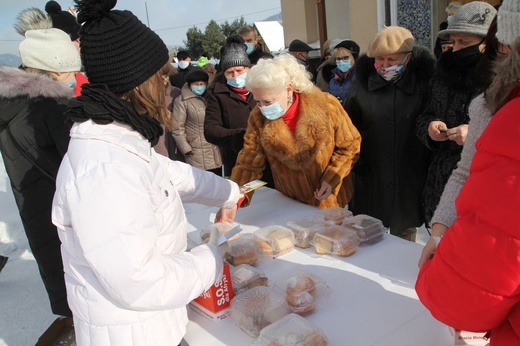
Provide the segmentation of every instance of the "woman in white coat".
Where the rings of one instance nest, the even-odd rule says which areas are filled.
[[[152,148],[162,133],[161,124],[172,127],[164,102],[164,87],[160,70],[168,61],[168,50],[159,37],[139,21],[131,12],[112,10],[115,0],[78,0],[78,21],[83,24],[80,34],[82,61],[91,84],[83,88],[82,96],[69,103],[68,114],[74,122],[68,151],[63,160],[57,177],[57,188],[53,203],[52,218],[59,230],[69,304],[73,313],[77,345],[114,346],[147,345],[178,345],[185,333],[187,321],[186,305],[221,278],[222,260],[215,245],[201,245],[187,252],[186,218],[182,202],[195,202],[213,206],[233,207],[241,196],[237,185],[211,174],[157,154]]]

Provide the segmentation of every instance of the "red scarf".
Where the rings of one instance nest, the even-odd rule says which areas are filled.
[[[237,88],[230,86],[228,87],[237,94],[244,100],[248,99],[247,98],[248,93],[249,95],[249,90],[246,88],[245,87],[241,88]]]
[[[289,107],[286,112],[283,116],[283,119],[286,124],[291,132],[292,133],[294,134],[299,116],[299,95],[296,91],[293,94],[293,102]]]

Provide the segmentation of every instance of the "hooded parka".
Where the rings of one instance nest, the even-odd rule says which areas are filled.
[[[375,59],[363,55],[355,63],[356,75],[345,99],[344,106],[353,123],[361,133],[362,140],[360,157],[354,168],[354,196],[349,206],[354,214],[367,214],[381,220],[386,227],[390,227],[392,233],[419,226],[423,223],[422,206],[422,194],[429,161],[427,148],[415,136],[415,121],[426,103],[429,82],[434,71],[434,59],[432,54],[424,48],[417,46],[412,50],[412,57],[407,66],[403,76],[395,82],[387,82],[376,71],[374,67]]]
[[[217,146],[207,142],[204,136],[204,122],[206,111],[206,101],[203,96],[199,96],[193,93],[190,88],[188,82],[183,86],[181,96],[174,101],[173,116],[174,126],[172,133],[179,149],[185,157],[187,163],[200,169],[207,170],[211,170],[222,166],[222,162],[220,150]],[[187,152],[192,152],[192,155],[185,156]]]
[[[72,316],[67,301],[59,239],[56,227],[52,224],[51,217],[52,200],[55,190],[55,179],[59,166],[68,146],[70,126],[64,115],[68,100],[73,97],[73,90],[63,83],[56,81],[42,74],[30,73],[17,68],[4,66],[0,68],[0,149],[15,199],[29,244],[36,261],[51,304],[52,313],[59,315]]]

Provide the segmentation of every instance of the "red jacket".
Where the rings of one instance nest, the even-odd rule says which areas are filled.
[[[421,301],[430,311],[434,317],[446,324],[458,329],[480,332],[491,330],[491,346],[507,346],[520,345],[520,98],[516,97],[497,112],[476,144],[477,151],[473,159],[469,176],[456,201],[458,218],[442,239],[436,251],[434,258],[421,268],[416,285],[416,291]]]

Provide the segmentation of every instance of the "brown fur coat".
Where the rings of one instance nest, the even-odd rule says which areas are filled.
[[[290,131],[282,118],[272,121],[267,120],[261,113],[258,107],[254,108],[250,116],[244,140],[244,147],[239,153],[236,165],[232,172],[231,179],[241,185],[261,177],[267,161],[271,167],[276,189],[285,195],[301,202],[323,208],[334,206],[346,206],[352,194],[349,174],[360,150],[361,136],[338,100],[329,94],[315,88],[311,93],[300,94],[298,122],[294,136]],[[333,187],[332,195],[324,201],[315,200],[313,193],[325,180]],[[252,196],[250,193],[242,205],[248,205]]]

